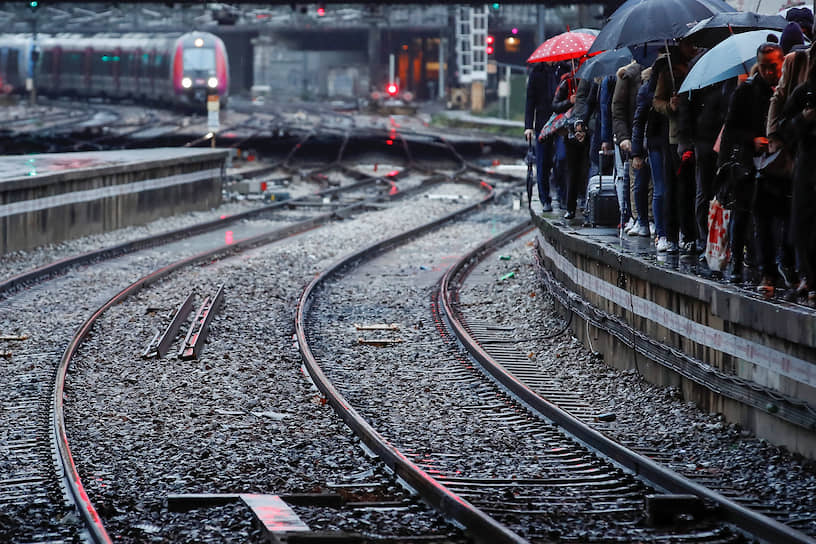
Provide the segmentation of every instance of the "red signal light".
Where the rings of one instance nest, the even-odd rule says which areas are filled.
[[[486,42],[488,45],[492,45],[493,44],[495,40],[493,36],[489,35],[486,38]]]
[[[487,46],[486,48],[486,52],[488,55],[493,54],[494,50],[495,49],[491,46]]]
[[[394,83],[389,83],[386,88],[386,92],[391,96],[395,96],[396,95],[398,91],[398,86]]]
[[[323,5],[319,5],[317,9],[317,16],[321,17],[325,16],[325,8]]]

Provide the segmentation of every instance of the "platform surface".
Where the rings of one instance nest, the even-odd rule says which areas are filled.
[[[755,283],[731,283],[725,280],[722,273],[711,271],[699,254],[670,254],[663,252],[657,252],[653,237],[620,235],[618,228],[596,227],[585,225],[580,212],[576,214],[576,219],[568,221],[562,218],[564,211],[557,209],[550,213],[542,213],[538,202],[533,203],[533,212],[560,228],[595,244],[633,257],[645,267],[653,267],[659,270],[668,270],[680,273],[689,280],[706,280],[715,284],[721,288],[747,298],[775,303],[782,307],[805,313],[816,317],[816,310],[804,305],[786,301],[784,297],[790,291],[778,282],[773,298],[766,298],[757,292]]]
[[[0,183],[15,179],[53,174],[63,172],[117,166],[163,160],[177,160],[209,154],[216,150],[205,148],[154,148],[149,149],[82,152],[37,154],[4,156],[0,156]]]

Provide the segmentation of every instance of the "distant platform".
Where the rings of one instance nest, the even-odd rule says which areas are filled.
[[[155,149],[41,154],[0,157],[0,254],[29,248],[150,221],[184,211],[213,208],[221,202],[222,177],[229,151],[204,148],[159,148]]]
[[[11,180],[39,177],[71,171],[121,167],[146,163],[155,163],[161,161],[174,162],[212,154],[213,150],[201,148],[158,148],[150,149],[37,154],[6,156],[0,156],[0,183]]]
[[[657,254],[650,237],[619,237],[617,229],[585,227],[578,222],[566,222],[555,214],[532,215],[539,231],[536,252],[544,267],[542,275],[551,293],[572,316],[572,331],[592,350],[601,353],[608,364],[620,368],[637,370],[651,382],[680,387],[686,400],[692,400],[706,410],[724,414],[725,418],[771,441],[816,459],[816,310],[785,301],[779,296],[765,300],[753,286],[732,285],[714,276],[696,255]]]

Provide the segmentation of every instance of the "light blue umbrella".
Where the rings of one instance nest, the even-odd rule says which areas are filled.
[[[779,33],[765,30],[759,30],[732,35],[721,42],[704,54],[694,65],[686,76],[678,92],[680,93],[698,89],[747,73],[756,62],[756,51],[759,46],[766,41],[769,34],[773,34],[779,37]]]

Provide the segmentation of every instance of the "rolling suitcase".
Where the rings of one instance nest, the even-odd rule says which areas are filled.
[[[594,227],[598,226],[613,227],[617,226],[620,220],[620,211],[615,187],[614,178],[617,173],[615,172],[605,180],[603,174],[599,172],[600,173],[590,179],[587,190],[587,196],[584,216],[585,218],[585,223]]]

